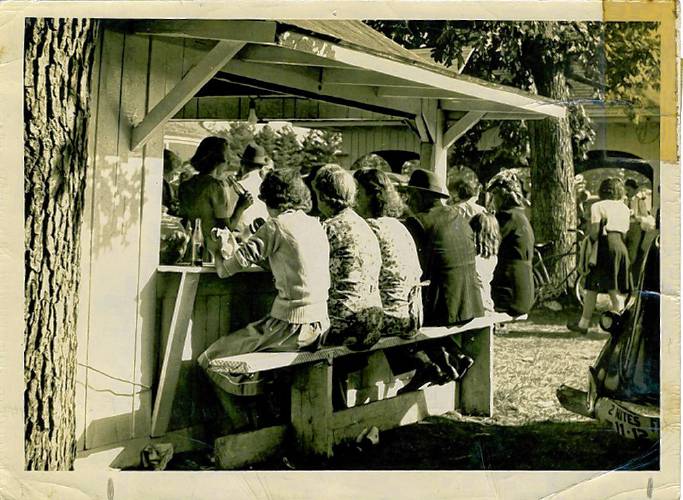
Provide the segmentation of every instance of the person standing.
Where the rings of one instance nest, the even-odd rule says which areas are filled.
[[[259,199],[259,191],[265,172],[264,168],[269,164],[264,148],[253,142],[246,145],[240,160],[240,168],[236,179],[230,179],[229,207],[233,212],[234,221],[231,229],[237,232],[238,239],[245,240],[268,218],[268,212],[265,203]],[[250,203],[238,214],[234,213],[241,195],[247,198]]]
[[[453,206],[457,208],[468,221],[472,219],[475,215],[485,212],[485,208],[478,203],[481,187],[479,180],[475,172],[467,167],[462,167],[455,175],[449,185],[450,194],[456,198]]]
[[[190,161],[193,168],[197,170],[198,174],[181,183],[178,189],[179,213],[184,220],[193,223],[196,219],[200,219],[204,241],[208,241],[212,228],[234,228],[235,222],[253,201],[248,193],[236,196],[233,202],[229,204],[229,188],[224,180],[224,176],[227,169],[227,158],[228,144],[226,139],[214,136],[203,138]]]
[[[600,201],[593,204],[591,208],[591,221],[589,235],[592,241],[597,242],[597,263],[589,269],[585,284],[585,292],[582,314],[578,322],[572,322],[567,325],[567,329],[584,334],[588,332],[598,293],[609,293],[612,311],[620,312],[623,307],[620,295],[628,293],[631,289],[632,282],[629,257],[624,239],[629,227],[630,211],[623,202],[624,188],[622,181],[617,178],[609,178],[602,181],[599,190]]]
[[[496,311],[504,312],[514,316],[520,316],[528,313],[534,302],[534,288],[532,266],[534,243],[534,233],[525,212],[526,202],[520,180],[514,172],[503,170],[494,176],[487,185],[487,190],[491,196],[491,207],[499,224],[501,235],[501,241],[498,252],[498,260],[491,284],[491,292]]]
[[[642,223],[651,217],[651,207],[647,196],[640,188],[639,184],[633,179],[627,179],[624,184],[627,199],[627,203],[630,213],[630,219],[629,228],[625,240],[629,254],[630,261],[632,262],[636,259],[637,253],[643,234]]]

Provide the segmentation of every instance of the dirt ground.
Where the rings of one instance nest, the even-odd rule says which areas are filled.
[[[490,418],[463,417],[456,412],[429,418],[419,423],[383,432],[378,444],[362,451],[352,446],[340,447],[329,462],[304,463],[291,456],[278,458],[253,469],[268,469],[429,470],[655,470],[659,468],[659,450],[657,445],[641,444],[621,438],[608,427],[564,410],[555,397],[555,391],[563,383],[582,390],[587,389],[587,368],[595,359],[608,337],[596,325],[586,337],[566,330],[564,325],[573,312],[555,312],[540,310],[531,314],[528,321],[512,324],[508,330],[494,337],[494,416]],[[210,469],[212,465],[208,453],[176,456],[169,468],[176,469]]]

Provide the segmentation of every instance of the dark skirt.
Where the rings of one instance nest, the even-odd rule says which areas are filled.
[[[534,302],[534,287],[531,263],[525,260],[503,260],[499,258],[491,284],[491,294],[496,311],[508,313],[512,316],[519,316],[528,313]]]
[[[597,265],[591,268],[586,278],[585,290],[601,293],[606,293],[612,290],[616,290],[621,293],[628,293],[632,287],[632,282],[628,250],[625,244],[623,235],[619,232],[608,232],[607,235],[602,235],[598,238]]]

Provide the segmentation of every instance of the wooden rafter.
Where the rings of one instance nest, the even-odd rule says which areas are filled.
[[[371,87],[355,86],[351,88],[338,87],[331,89],[324,86],[321,82],[318,70],[304,67],[289,67],[281,66],[269,69],[268,65],[232,60],[222,68],[223,72],[245,78],[260,81],[259,86],[275,89],[284,90],[288,89],[294,93],[339,104],[344,104],[362,109],[368,109],[401,116],[412,116],[418,112],[419,104],[415,101],[407,99],[391,99],[379,98]]]
[[[350,66],[313,55],[277,46],[261,45],[250,44],[241,51],[238,58],[246,62],[259,63],[266,63],[282,65],[305,66],[311,67],[313,66],[331,68],[348,68]]]
[[[126,21],[126,29],[133,34],[203,39],[230,41],[239,41],[259,43],[274,43],[277,23],[273,21],[220,20],[155,20],[153,21]]]
[[[484,117],[485,113],[477,111],[470,111],[457,122],[446,130],[443,135],[442,146],[447,149],[459,138],[469,130]]]
[[[489,86],[480,81],[470,78],[450,76],[418,66],[382,57],[339,45],[316,38],[290,31],[280,35],[278,45],[323,57],[360,68],[393,76],[399,76],[407,80],[445,90],[504,104],[512,107],[550,116],[559,117],[565,116],[566,112],[564,107],[548,101],[514,89],[503,88],[499,86]]]
[[[131,134],[131,150],[134,150],[145,143],[167,120],[175,115],[197,92],[207,82],[233,57],[240,51],[245,44],[244,42],[233,42],[221,41],[198,62],[185,76],[145,117],[140,124],[134,127]]]

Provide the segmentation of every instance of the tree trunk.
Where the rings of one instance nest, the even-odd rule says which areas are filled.
[[[69,470],[73,468],[76,448],[75,422],[76,321],[80,272],[80,230],[82,221],[87,155],[87,137],[91,72],[98,21],[79,19],[28,19],[25,23],[25,59],[24,82],[25,149],[24,164],[25,199],[25,344],[24,358],[25,462],[27,470]]]
[[[558,119],[532,120],[528,122],[530,141],[530,156],[532,195],[532,222],[537,242],[553,242],[552,254],[556,254],[568,252],[575,240],[576,235],[567,229],[576,228],[576,208],[574,190],[574,170],[569,117]],[[560,67],[545,68],[543,73],[534,76],[539,94],[565,102],[568,96],[567,82]],[[561,259],[551,259],[547,262],[549,273],[553,282],[559,284],[565,278],[576,262],[575,256],[571,255]]]

